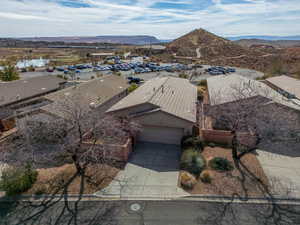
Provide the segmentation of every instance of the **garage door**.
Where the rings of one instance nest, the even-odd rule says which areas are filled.
[[[144,126],[139,136],[139,141],[148,142],[162,143],[169,144],[173,144],[180,145],[181,139],[183,135],[183,129],[179,128],[174,128],[158,127]]]

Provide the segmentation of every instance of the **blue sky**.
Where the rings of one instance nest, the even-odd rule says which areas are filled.
[[[163,39],[175,38],[197,28],[203,28],[222,36],[257,35],[300,35],[300,0],[294,0],[1,0],[0,15],[0,37],[43,36],[73,36],[116,35],[153,35]]]

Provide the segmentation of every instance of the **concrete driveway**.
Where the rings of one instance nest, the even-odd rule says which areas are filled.
[[[293,149],[288,146],[281,146],[278,151],[274,150],[270,151],[262,150],[257,150],[257,157],[263,167],[264,171],[272,185],[276,193],[277,194],[283,197],[287,196],[287,191],[289,191],[289,197],[300,198],[300,154],[299,149]]]
[[[96,193],[96,195],[104,196],[129,197],[143,197],[164,198],[184,196],[189,194],[177,187],[178,181],[179,169],[180,147],[175,145],[159,144],[142,142],[137,144],[134,152],[131,156],[124,170],[119,173],[114,181],[106,188]]]

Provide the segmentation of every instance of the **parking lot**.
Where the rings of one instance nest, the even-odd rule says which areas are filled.
[[[98,77],[102,75],[109,75],[115,73],[119,74],[125,78],[130,80],[134,79],[134,82],[146,81],[156,77],[173,76],[177,77],[182,74],[195,83],[213,76],[217,76],[223,74],[232,74],[234,73],[251,79],[255,79],[263,76],[265,74],[254,70],[239,68],[204,65],[202,65],[196,68],[192,65],[186,65],[174,63],[163,63],[159,64],[151,62],[146,63],[140,62],[122,61],[118,59],[108,64],[99,64],[95,65],[87,64],[83,64],[67,66],[63,66],[54,68],[48,68],[43,71],[29,72],[21,72],[21,78],[24,79],[34,77],[49,75],[59,75],[70,80],[90,80]]]
[[[234,74],[237,74],[246,77],[250,79],[254,79],[259,78],[264,76],[264,73],[257,71],[249,69],[233,67],[229,67],[232,68],[236,69],[235,70]],[[198,82],[202,80],[206,79],[213,76],[218,76],[216,75],[212,75],[205,71],[212,66],[208,65],[202,65],[202,68],[197,68],[197,74],[200,74],[197,76],[193,76],[191,80],[193,82]]]

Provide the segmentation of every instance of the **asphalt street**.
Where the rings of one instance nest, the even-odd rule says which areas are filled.
[[[68,223],[72,216],[77,215],[77,224],[84,225],[180,225],[211,225],[219,224],[230,225],[234,224],[245,225],[258,225],[263,224],[268,217],[273,211],[271,205],[256,203],[238,203],[230,204],[218,202],[199,201],[191,200],[178,200],[160,201],[156,200],[150,201],[132,201],[80,201],[78,205],[78,210],[74,210],[74,215],[68,209],[74,209],[75,202],[68,202],[68,208],[64,209],[64,202],[58,202],[49,208],[45,207],[37,207],[37,201],[32,206],[24,203],[16,206],[9,203],[2,202],[0,205],[0,224],[12,225],[43,224],[56,225]],[[277,224],[296,225],[300,224],[300,209],[299,205],[295,205],[288,208],[284,205],[280,205],[282,216],[286,222]],[[275,224],[270,219],[268,224]],[[57,218],[62,218],[57,224]],[[32,215],[39,215],[33,218]]]

